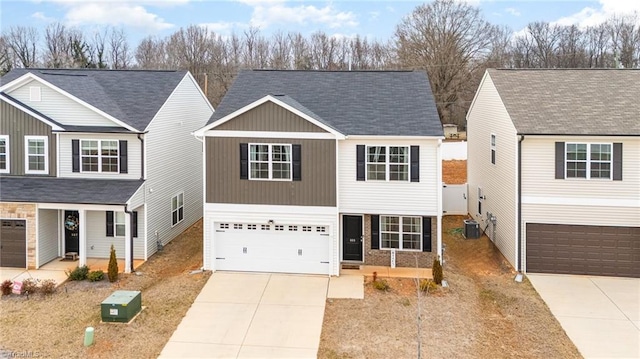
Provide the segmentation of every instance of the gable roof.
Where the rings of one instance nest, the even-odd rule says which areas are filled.
[[[443,136],[443,131],[426,73],[419,71],[307,71],[285,70],[242,70],[207,124],[210,125],[234,112],[267,96],[275,98],[345,135],[416,136]]]
[[[522,134],[557,135],[640,135],[640,70],[616,69],[488,69],[488,73],[498,92],[507,110],[518,133]]]
[[[51,84],[140,131],[145,129],[177,86],[187,73],[187,71],[114,70],[94,69],[14,69],[0,79],[0,85],[4,85],[29,73]]]

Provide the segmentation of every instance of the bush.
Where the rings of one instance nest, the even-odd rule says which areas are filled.
[[[421,279],[419,283],[419,289],[423,292],[427,292],[427,293],[435,291],[437,289],[437,285],[433,280],[429,279]]]
[[[91,269],[87,266],[85,265],[81,267],[77,267],[72,271],[67,273],[68,278],[73,281],[81,281],[87,279],[87,276],[90,270]]]
[[[107,275],[110,282],[115,282],[118,278],[118,265],[116,257],[116,253],[113,244],[111,246],[110,252],[110,256]]]
[[[432,268],[433,280],[436,284],[441,285],[443,278],[443,271],[439,258],[434,259],[434,260]]]
[[[55,280],[51,279],[45,279],[47,280],[43,280],[41,284],[40,289],[43,294],[48,295],[54,293],[56,290],[56,284]]]
[[[391,288],[390,287],[387,281],[383,279],[379,279],[381,280],[376,280],[372,282],[373,287],[378,290],[383,291],[387,291]]]
[[[30,278],[26,278],[22,283],[22,293],[33,294],[37,292],[38,290],[38,282],[36,279]]]
[[[87,278],[90,282],[94,282],[101,281],[104,279],[104,272],[101,270],[95,270],[97,271],[92,271],[88,273]]]
[[[10,280],[6,280],[2,282],[1,287],[2,295],[10,295],[12,292],[13,282]]]

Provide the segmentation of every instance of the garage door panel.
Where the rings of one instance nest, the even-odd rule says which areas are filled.
[[[12,220],[4,219],[0,221],[0,266],[9,267],[26,268],[26,220]]]
[[[640,277],[640,228],[628,227],[586,226],[547,224],[527,224],[526,231],[527,254],[526,252],[527,271],[545,273],[586,274],[594,275],[615,276]]]

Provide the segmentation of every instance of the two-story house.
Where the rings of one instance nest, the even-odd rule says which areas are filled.
[[[469,201],[468,210],[513,266],[520,271],[535,273],[556,273],[640,277],[640,70],[592,69],[560,69],[500,70],[490,69],[485,74],[467,116]]]
[[[36,268],[65,255],[79,259],[79,265],[84,265],[88,258],[109,258],[111,244],[115,247],[118,258],[125,258],[125,271],[131,271],[134,258],[145,260],[202,216],[202,177],[194,175],[202,172],[201,145],[190,133],[206,124],[213,110],[191,75],[185,71],[154,71],[73,69],[15,69],[1,78],[0,95],[0,267]]]
[[[430,267],[434,256],[441,253],[441,161],[440,148],[443,132],[426,73],[416,71],[290,71],[253,70],[240,73],[206,126],[194,134],[204,139],[205,196],[204,201],[204,268],[214,270],[259,271],[339,275],[341,263],[390,266]]]

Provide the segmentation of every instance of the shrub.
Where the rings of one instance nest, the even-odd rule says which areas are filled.
[[[111,246],[110,252],[110,256],[107,275],[110,282],[115,282],[118,278],[118,265],[116,257],[116,253],[113,244]]]
[[[381,280],[376,280],[372,282],[373,287],[378,290],[383,291],[387,291],[391,288],[390,287],[387,281],[383,279],[379,279]]]
[[[35,294],[38,290],[38,282],[36,279],[30,278],[26,278],[22,283],[22,293]]]
[[[88,273],[87,278],[90,282],[102,281],[104,278],[104,272],[101,270],[95,270],[97,271],[92,271]]]
[[[434,259],[434,260],[432,268],[433,280],[436,284],[441,285],[443,278],[443,271],[439,258]]]
[[[433,280],[429,279],[421,279],[419,283],[419,289],[423,292],[427,292],[427,293],[435,291],[437,289],[437,285]]]
[[[2,295],[10,295],[12,292],[13,282],[10,280],[6,280],[2,282],[1,287]]]
[[[51,279],[45,279],[47,280],[43,280],[41,284],[40,289],[43,294],[48,295],[54,293],[56,290],[56,284],[55,280]]]
[[[91,269],[87,266],[85,265],[81,267],[77,267],[72,271],[67,273],[68,278],[73,281],[81,281],[87,279],[87,276],[90,270]]]

